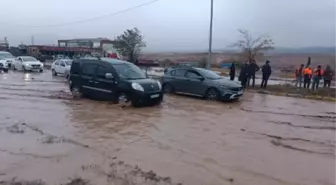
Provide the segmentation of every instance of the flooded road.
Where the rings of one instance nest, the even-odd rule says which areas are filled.
[[[335,108],[333,103],[257,94],[245,94],[241,101],[233,103],[210,102],[198,99],[180,96],[166,96],[161,106],[136,109],[132,108],[123,109],[113,104],[106,102],[83,99],[79,100],[72,100],[64,77],[51,77],[51,73],[47,71],[41,74],[26,74],[18,72],[0,75],[0,182],[16,178],[22,180],[41,180],[49,184],[63,184],[73,178],[82,178],[94,185],[123,184],[171,184],[204,185],[247,185],[335,185]]]

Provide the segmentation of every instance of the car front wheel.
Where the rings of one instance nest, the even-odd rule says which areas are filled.
[[[53,68],[52,70],[52,74],[53,76],[57,76],[57,74],[55,70]]]
[[[216,101],[220,100],[219,99],[219,94],[218,90],[217,90],[213,88],[209,88],[211,89],[207,90],[205,97],[207,100]]]
[[[118,97],[117,98],[119,99],[117,99],[119,106],[124,107],[128,107],[132,105],[133,105],[133,103],[129,96],[125,93],[119,93]]]
[[[163,92],[169,94],[175,93],[174,92],[174,87],[170,84],[164,84],[163,87]]]
[[[75,86],[74,85],[71,89],[72,97],[76,99],[81,98],[83,96],[81,91],[79,87]]]

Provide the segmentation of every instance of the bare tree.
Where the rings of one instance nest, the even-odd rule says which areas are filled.
[[[147,46],[143,40],[143,36],[141,34],[140,30],[136,28],[132,28],[134,29],[128,29],[121,35],[115,38],[114,42],[113,40],[113,45],[114,47],[118,52],[120,54],[123,56],[127,56],[129,61],[135,63],[140,53],[142,48]]]
[[[274,45],[273,41],[269,36],[265,35],[260,36],[256,38],[253,38],[251,34],[246,30],[242,29],[238,30],[238,31],[242,37],[242,38],[233,44],[232,43],[231,47],[235,47],[241,49],[241,51],[244,57],[245,57],[250,61],[254,60],[256,57],[263,56],[265,52],[274,49],[273,46]]]

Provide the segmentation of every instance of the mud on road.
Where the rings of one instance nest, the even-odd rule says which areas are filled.
[[[63,77],[52,77],[48,71],[41,74],[34,74],[15,72],[0,75],[0,185],[23,184],[27,185],[52,184],[80,185],[85,184],[99,185],[116,184],[168,184],[213,185],[233,184],[242,185],[248,184],[269,185],[335,185],[335,106],[331,103],[258,94],[245,94],[241,101],[233,103],[220,103],[179,96],[165,96],[162,106],[137,109],[131,108],[123,109],[111,103],[82,99],[73,101]]]

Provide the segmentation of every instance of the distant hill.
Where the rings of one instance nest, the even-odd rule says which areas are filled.
[[[334,47],[311,47],[295,48],[277,47],[272,51],[269,52],[272,53],[294,53],[292,54],[296,53],[305,54],[305,53],[318,54],[336,54],[336,48]]]
[[[322,47],[315,46],[311,47],[294,48],[286,47],[275,47],[275,49],[271,51],[269,51],[269,54],[309,54],[307,53],[314,54],[336,54],[336,48],[335,46],[331,47]],[[168,49],[164,50],[147,50],[143,52],[145,53],[165,53],[169,52],[180,53],[206,53],[209,51],[206,49],[197,49],[183,48],[179,48],[181,49],[176,49],[172,50]],[[217,48],[213,48],[212,52],[215,53],[236,53],[240,51],[234,48],[227,48],[221,49]]]

